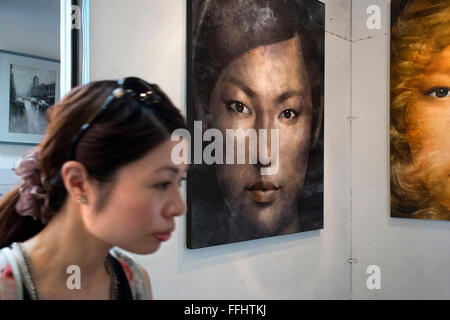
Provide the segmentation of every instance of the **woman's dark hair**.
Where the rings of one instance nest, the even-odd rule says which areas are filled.
[[[196,104],[207,111],[211,94],[216,82],[224,68],[231,62],[246,52],[260,46],[269,45],[296,37],[300,40],[302,50],[311,87],[313,111],[312,145],[316,145],[322,127],[323,109],[324,41],[323,5],[315,0],[225,0],[215,1],[194,1],[198,6],[193,8],[193,14],[199,22],[192,29],[194,35],[192,53],[194,87]]]
[[[114,100],[102,116],[86,133],[78,143],[76,149],[76,160],[84,165],[92,182],[98,184],[100,192],[99,201],[95,204],[98,210],[102,208],[107,198],[109,187],[114,181],[116,172],[123,166],[137,160],[168,139],[174,130],[186,127],[184,119],[178,110],[164,93],[160,92],[163,97],[163,102],[152,108],[148,108],[131,95],[126,95],[122,98]],[[48,213],[52,215],[59,211],[65,202],[67,194],[60,172],[62,165],[70,159],[71,143],[80,130],[81,126],[101,107],[107,98],[117,86],[117,81],[96,81],[84,86],[75,88],[60,102],[48,109],[47,114],[48,126],[43,140],[38,147],[40,152],[41,176],[46,178],[46,192],[49,197]],[[21,216],[16,211],[15,206],[20,196],[18,187],[0,199],[0,248],[8,245],[16,241],[23,241],[37,234],[44,226],[39,220],[34,220],[28,216]]]

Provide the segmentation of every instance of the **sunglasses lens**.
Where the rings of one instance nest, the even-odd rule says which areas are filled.
[[[135,95],[137,99],[143,102],[150,103],[152,104],[161,102],[161,98],[156,89],[151,85],[145,82],[138,78],[126,78],[123,83],[123,87],[127,93],[131,93]]]
[[[77,143],[82,138],[85,133],[102,115],[114,99],[122,98],[126,94],[132,95],[141,102],[150,107],[153,105],[157,105],[167,99],[163,93],[159,89],[157,85],[152,85],[136,77],[129,77],[118,80],[118,86],[105,101],[100,109],[96,111],[80,129],[79,133],[73,139],[71,150],[71,160],[75,160]]]

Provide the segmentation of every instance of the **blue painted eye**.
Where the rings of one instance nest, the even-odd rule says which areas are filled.
[[[434,97],[440,98],[444,98],[449,97],[449,94],[450,88],[444,87],[437,87],[439,88],[434,88],[428,91],[427,95]]]

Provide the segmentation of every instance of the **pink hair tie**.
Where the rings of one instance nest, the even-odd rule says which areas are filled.
[[[23,216],[30,216],[35,220],[40,219],[44,225],[49,220],[48,212],[49,198],[44,186],[45,184],[45,178],[41,176],[40,155],[40,151],[38,147],[34,147],[25,153],[19,162],[13,170],[23,181],[19,189],[20,197],[15,207],[16,211]]]

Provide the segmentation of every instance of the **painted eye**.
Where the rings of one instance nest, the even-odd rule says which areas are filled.
[[[229,107],[234,111],[238,113],[250,114],[250,111],[243,103],[235,101],[230,103],[229,102]]]
[[[290,119],[295,118],[298,114],[298,113],[291,109],[287,109],[280,113],[279,118],[283,118]]]
[[[440,87],[438,88],[434,88],[428,91],[427,95],[434,97],[441,98],[445,98],[449,96],[449,94],[450,88],[444,87]]]

